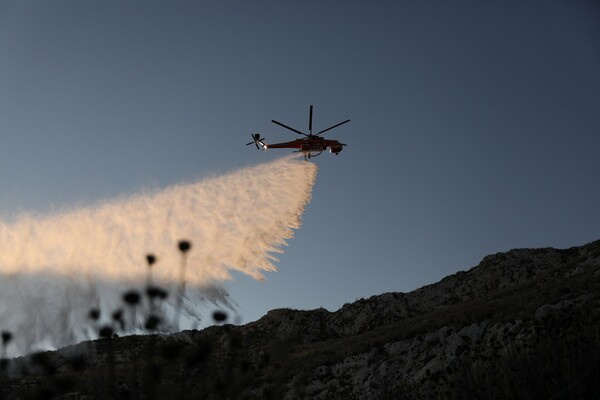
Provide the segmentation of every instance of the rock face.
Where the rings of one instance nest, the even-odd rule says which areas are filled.
[[[597,398],[600,386],[600,240],[584,246],[567,249],[521,249],[487,256],[475,267],[409,293],[388,293],[347,304],[335,313],[322,309],[308,311],[281,309],[271,311],[258,321],[242,326],[227,325],[169,335],[132,336],[86,342],[56,351],[5,361],[0,379],[0,399],[29,398],[93,399],[116,398],[147,399],[178,398],[235,399],[447,399],[483,398],[488,399],[580,399]]]

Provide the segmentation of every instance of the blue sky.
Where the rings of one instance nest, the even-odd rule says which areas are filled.
[[[519,247],[568,247],[600,239],[600,188],[598,184],[600,129],[600,6],[594,1],[379,1],[214,2],[196,1],[0,1],[0,217],[8,221],[22,212],[41,214],[222,173],[281,157],[286,151],[259,152],[244,145],[256,131],[271,141],[290,141],[295,135],[269,122],[274,118],[299,129],[307,128],[308,106],[314,104],[314,127],[319,130],[350,117],[353,121],[325,135],[349,144],[339,156],[325,154],[313,160],[320,166],[316,185],[301,228],[280,257],[279,269],[262,284],[240,275],[226,286],[240,306],[243,322],[255,319],[270,309],[279,307],[336,309],[346,302],[389,291],[410,291],[477,264],[484,255]]]

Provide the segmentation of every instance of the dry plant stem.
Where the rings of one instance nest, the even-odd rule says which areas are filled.
[[[185,292],[186,283],[185,278],[185,274],[187,257],[186,253],[182,252],[181,258],[180,271],[180,284],[175,313],[175,317],[174,326],[178,331],[180,327],[180,316],[181,310],[183,303],[183,299]]]

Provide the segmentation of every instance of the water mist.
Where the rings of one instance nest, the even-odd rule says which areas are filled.
[[[22,354],[37,348],[61,347],[96,335],[89,318],[89,309],[96,308],[101,311],[97,324],[110,321],[112,311],[122,306],[122,293],[132,288],[142,291],[149,280],[147,254],[155,255],[151,279],[171,293],[163,307],[172,310],[175,303],[181,260],[177,245],[180,239],[190,240],[192,247],[186,256],[185,291],[182,311],[190,318],[200,317],[202,304],[207,301],[231,307],[228,294],[219,283],[231,279],[230,270],[238,270],[258,280],[264,279],[264,272],[275,271],[275,256],[293,235],[292,229],[300,228],[302,212],[309,200],[316,175],[316,165],[288,157],[193,183],[185,183],[148,193],[142,193],[52,215],[23,215],[10,223],[0,222],[0,329],[14,332],[8,355]]]

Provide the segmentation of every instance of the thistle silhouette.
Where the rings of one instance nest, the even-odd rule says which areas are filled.
[[[156,256],[150,253],[146,255],[147,268],[147,272],[146,293],[148,297],[149,301],[150,314],[154,313],[155,306],[154,301],[157,296],[156,290],[154,290],[152,275],[152,270],[153,266],[156,262]]]
[[[180,240],[178,243],[178,247],[182,254],[186,254],[191,248],[191,243],[187,240]]]
[[[101,327],[99,331],[99,336],[102,338],[112,338],[114,331],[112,327],[108,325],[104,325],[106,326]]]
[[[90,309],[89,314],[88,314],[90,319],[96,322],[97,321],[99,320],[100,316],[100,310],[95,308],[91,308],[93,309]]]
[[[123,310],[121,309],[116,309],[112,314],[112,320],[118,324],[120,328],[121,332],[125,330],[125,323],[123,319]]]
[[[213,312],[212,317],[214,322],[218,324],[222,323],[226,321],[228,317],[228,315],[226,312],[219,310],[217,310]]]
[[[95,308],[91,308],[88,314],[88,317],[92,320],[93,328],[94,329],[96,334],[99,334],[99,329],[98,322],[100,318],[101,313],[99,309]]]
[[[2,331],[1,335],[2,339],[2,350],[1,357],[3,360],[6,359],[7,353],[7,348],[8,344],[12,341],[13,336],[11,332],[9,331]],[[1,366],[4,367],[4,364]]]
[[[147,267],[148,265],[147,274],[147,286],[151,286],[152,284],[152,269],[153,265],[157,262],[156,256],[150,253],[146,255]]]
[[[146,257],[147,262],[150,267],[156,262],[156,257],[152,254],[147,254]]]
[[[146,288],[146,295],[152,300],[163,300],[167,298],[168,297],[168,293],[164,290],[159,287],[155,286],[150,286]]]
[[[129,290],[123,294],[123,299],[127,306],[130,310],[131,314],[131,329],[135,331],[136,325],[136,307],[139,305],[141,298],[140,294],[134,290]]]
[[[183,302],[183,298],[185,293],[185,286],[186,282],[185,278],[186,268],[187,254],[191,248],[191,242],[187,240],[183,239],[178,242],[178,248],[181,254],[180,275],[180,283],[175,314],[174,326],[179,329],[180,318],[180,314]]]
[[[149,315],[144,327],[148,330],[156,330],[162,319],[158,314],[162,314],[160,300],[165,300],[167,296],[167,292],[153,283],[152,272],[153,266],[157,260],[156,256],[150,253],[146,255],[146,259],[148,268],[147,283],[145,293],[148,299],[149,307]]]
[[[127,305],[134,307],[138,305],[140,301],[140,296],[138,292],[134,290],[131,290],[123,294],[123,299]]]
[[[11,341],[13,336],[11,332],[9,331],[2,331],[1,335],[2,337],[2,342],[3,346],[4,346],[8,345],[10,341]]]

